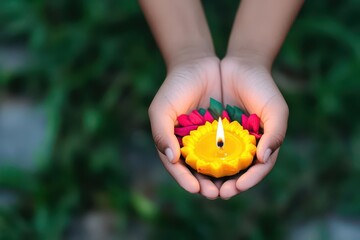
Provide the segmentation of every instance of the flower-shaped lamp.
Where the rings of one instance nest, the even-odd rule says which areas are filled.
[[[208,122],[189,133],[191,134],[183,137],[183,147],[181,148],[181,152],[187,164],[200,173],[218,178],[220,177],[229,176],[236,174],[240,171],[249,167],[253,160],[256,150],[256,139],[236,121],[229,122],[226,118],[219,122],[215,120],[212,123]],[[218,128],[223,131],[223,135],[220,138]]]

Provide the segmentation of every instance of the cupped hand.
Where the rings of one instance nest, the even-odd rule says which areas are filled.
[[[224,182],[220,189],[220,197],[224,199],[228,199],[252,187],[261,181],[271,170],[275,164],[280,146],[282,143],[286,133],[288,116],[288,107],[282,95],[274,82],[270,72],[271,67],[257,55],[245,55],[243,56],[227,56],[221,62],[221,68],[222,94],[224,104],[235,105],[240,107],[251,114],[257,114],[260,118],[264,133],[259,142],[257,148],[255,163],[243,174],[232,178]]]
[[[219,188],[210,178],[196,173],[192,174],[188,167],[181,161],[179,161],[180,155],[180,147],[174,132],[174,128],[176,120],[179,115],[188,113],[195,109],[208,107],[210,97],[217,99],[221,99],[220,62],[217,57],[209,56],[211,57],[202,57],[184,61],[176,64],[169,69],[165,80],[151,103],[149,110],[149,116],[154,140],[160,157],[165,167],[182,188],[192,193],[199,193],[210,199],[216,199],[219,195]]]

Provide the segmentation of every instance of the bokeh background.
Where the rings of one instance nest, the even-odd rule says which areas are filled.
[[[287,38],[274,66],[274,76],[290,107],[290,115],[288,133],[275,168],[258,186],[228,201],[219,200],[211,201],[183,191],[167,173],[158,159],[150,133],[147,109],[166,73],[163,61],[136,1],[96,0],[78,1],[68,0],[50,1],[2,0],[0,6],[0,239],[8,240],[17,239],[284,239],[360,239],[360,96],[360,2],[355,0],[327,0],[307,1]],[[207,0],[204,5],[218,54],[221,58],[226,50],[227,40],[238,4],[236,0],[216,1]]]

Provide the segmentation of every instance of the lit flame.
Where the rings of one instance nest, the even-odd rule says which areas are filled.
[[[217,130],[216,139],[216,144],[219,148],[223,148],[223,147],[225,144],[225,139],[223,126],[222,122],[221,117],[219,117]]]

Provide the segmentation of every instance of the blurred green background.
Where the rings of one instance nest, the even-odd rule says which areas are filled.
[[[163,61],[136,1],[94,0],[83,1],[3,0],[0,5],[0,239],[265,239],[359,239],[360,213],[360,96],[360,2],[355,0],[307,1],[288,36],[274,67],[274,76],[290,107],[290,115],[288,133],[275,168],[258,186],[228,201],[218,200],[210,201],[182,190],[169,175],[158,160],[150,133],[147,109],[166,73]],[[238,1],[204,1],[204,6],[219,56],[223,57]]]

